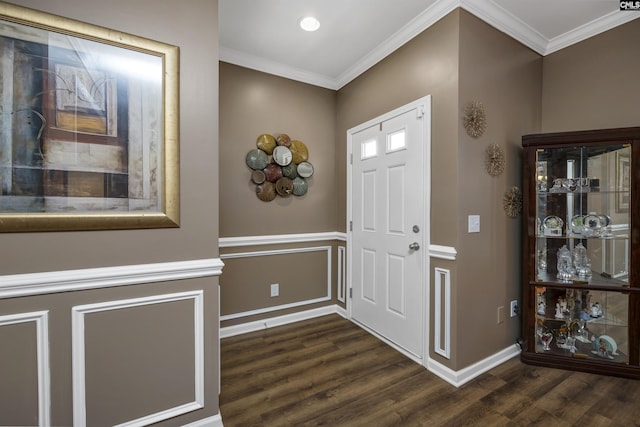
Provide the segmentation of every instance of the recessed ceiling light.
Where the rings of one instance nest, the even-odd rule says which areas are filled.
[[[320,23],[315,17],[307,16],[308,17],[304,17],[299,20],[299,24],[302,29],[306,31],[311,31],[309,32],[315,31],[320,28]]]

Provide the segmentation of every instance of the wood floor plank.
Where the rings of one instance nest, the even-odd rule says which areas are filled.
[[[306,321],[228,338],[221,340],[221,382],[220,409],[225,427],[329,426],[334,427],[491,426],[563,426],[582,427],[603,426],[640,427],[640,381],[525,365],[517,358],[512,359],[458,388],[441,379],[349,321],[336,314]]]

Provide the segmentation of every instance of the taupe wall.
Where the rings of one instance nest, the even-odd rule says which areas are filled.
[[[542,57],[464,10],[460,22],[460,110],[471,101],[479,101],[485,106],[487,125],[485,133],[477,138],[470,137],[458,121],[458,183],[457,194],[459,199],[458,222],[458,274],[456,294],[455,366],[460,369],[510,346],[520,334],[520,318],[508,316],[509,302],[514,299],[521,301],[520,281],[521,277],[521,216],[510,219],[503,210],[503,198],[506,191],[517,185],[521,190],[521,135],[539,131],[541,116]],[[486,148],[491,144],[498,144],[505,152],[506,165],[504,173],[496,177],[489,176],[485,169]],[[467,234],[467,217],[471,214],[480,215],[480,233]],[[498,307],[505,307],[505,322],[499,324],[497,320]]]
[[[456,224],[457,196],[449,189],[458,185],[455,167],[457,155],[458,86],[458,31],[459,9],[451,13],[338,91],[336,141],[336,164],[340,166],[338,170],[338,184],[336,190],[338,197],[338,209],[340,229],[344,230],[346,211],[346,136],[349,129],[403,105],[427,95],[432,95],[432,176],[431,243],[446,246],[455,246],[457,235]]]
[[[459,253],[455,262],[431,258],[431,289],[434,284],[433,269],[437,267],[450,271],[452,283],[452,330],[451,359],[447,360],[433,351],[433,341],[430,345],[432,358],[453,369],[460,369],[512,345],[519,333],[518,319],[507,319],[501,324],[497,323],[497,306],[508,306],[508,301],[519,297],[519,219],[507,219],[502,208],[503,193],[512,186],[520,184],[520,136],[524,133],[538,131],[540,124],[541,58],[529,49],[459,8],[415,38],[338,92],[338,139],[337,162],[344,164],[346,129],[422,96],[432,94],[432,153],[431,244],[453,247]],[[471,100],[481,101],[487,109],[489,126],[485,135],[477,140],[466,136],[461,120],[463,107]],[[484,169],[484,151],[490,143],[499,143],[507,154],[507,169],[499,178],[491,178]],[[471,214],[481,215],[481,234],[467,234],[467,217]],[[341,206],[345,203],[343,194],[339,202]],[[431,328],[436,323],[432,317]]]
[[[447,360],[431,351],[431,357],[453,369],[461,369],[513,344],[520,334],[519,319],[506,316],[504,323],[497,323],[497,307],[504,306],[507,313],[510,299],[520,299],[520,218],[507,218],[502,207],[504,193],[513,186],[521,186],[521,135],[537,132],[637,125],[640,84],[636,77],[640,56],[636,55],[640,23],[635,21],[544,58],[459,8],[338,91],[335,102],[334,171],[335,221],[327,219],[323,210],[318,224],[301,227],[277,219],[278,232],[248,222],[246,216],[257,217],[258,213],[238,212],[238,208],[250,200],[229,196],[222,209],[229,222],[221,221],[221,236],[239,236],[309,231],[346,230],[346,130],[425,95],[432,95],[432,155],[431,244],[453,247],[459,254],[455,261],[431,258],[430,281],[434,282],[433,268],[450,270],[453,289],[452,326],[452,360]],[[234,100],[234,96],[247,99],[250,89],[257,94],[267,90],[263,85],[269,83],[286,99],[295,95],[290,92],[311,90],[308,86],[223,63],[223,88],[221,117],[253,127],[243,110],[248,102]],[[477,140],[464,132],[461,119],[464,106],[473,99],[485,104],[488,123],[487,132]],[[485,170],[485,150],[490,143],[498,143],[506,153],[506,170],[498,177],[490,177]],[[225,132],[221,129],[223,158],[237,161],[247,149],[227,148],[238,143]],[[481,233],[467,234],[467,216],[471,214],[481,215]],[[269,108],[257,114],[267,118],[263,126],[272,126],[280,117]],[[240,184],[230,184],[245,193],[250,190],[244,165],[238,167],[243,177]],[[264,130],[259,126],[247,133],[245,148]],[[251,296],[252,304],[267,307],[274,301]],[[226,116],[225,110],[233,106],[233,117]],[[257,119],[250,105],[250,119]],[[276,215],[269,211],[264,216],[272,218]],[[262,283],[255,291],[264,292]],[[327,114],[332,107],[326,102]],[[312,88],[326,94],[324,89]]]
[[[146,230],[31,233],[4,234],[0,236],[3,255],[0,259],[0,274],[8,275],[109,267],[214,259],[218,256],[218,109],[217,0],[192,0],[187,7],[178,2],[163,0],[114,1],[99,3],[76,0],[15,0],[15,4],[29,7],[175,45],[180,48],[180,196],[181,228]],[[109,425],[147,415],[149,410],[163,410],[176,402],[185,403],[193,400],[193,340],[186,349],[181,335],[193,336],[193,321],[188,326],[182,321],[193,314],[193,304],[166,302],[139,309],[133,308],[126,312],[112,311],[103,316],[88,313],[86,352],[90,364],[87,368],[87,419],[91,425]],[[173,280],[101,289],[4,299],[0,301],[0,316],[48,309],[51,371],[51,425],[72,425],[71,309],[80,305],[199,290],[204,292],[205,408],[157,425],[180,425],[218,414],[218,341],[217,337],[218,279],[214,276],[181,280]],[[7,372],[20,376],[25,365],[21,362],[32,360],[33,334],[23,335],[19,329],[30,326],[0,325],[4,337],[19,336],[17,347],[29,353],[14,361],[19,368],[14,372],[3,361],[2,379]],[[33,405],[23,407],[16,405],[8,412],[0,410],[0,425],[14,424],[19,420],[34,425]],[[141,334],[148,338],[150,345],[134,353],[128,343],[140,342]],[[33,377],[25,377],[23,396],[33,396]],[[166,323],[154,322],[170,313],[168,319],[178,332],[166,334]],[[135,375],[123,375],[125,365],[145,367]],[[155,358],[148,349],[163,350],[167,357]],[[0,387],[18,383],[23,379],[14,377],[12,381],[0,383]],[[176,394],[168,397],[174,383]],[[12,346],[10,342],[2,341],[2,346]],[[3,389],[0,396],[6,396],[8,391]],[[100,379],[108,378],[106,385]],[[167,387],[158,387],[159,381]]]
[[[241,247],[222,247],[222,258],[229,254],[244,254],[237,258],[229,259],[221,280],[221,315],[230,316],[291,304],[302,304],[296,308],[282,309],[228,319],[223,317],[222,327],[319,307],[336,303],[337,246],[344,243],[337,241],[313,241],[302,244],[285,243],[265,246],[256,243],[255,237],[309,233],[334,232],[338,229],[336,207],[336,189],[341,187],[336,177],[339,166],[334,163],[336,146],[334,141],[336,95],[334,91],[222,62],[220,66],[220,238],[243,237],[247,239]],[[256,147],[257,136],[265,133],[276,136],[284,133],[305,143],[309,150],[309,161],[314,165],[314,174],[309,180],[308,192],[303,196],[278,197],[270,202],[261,201],[255,194],[255,185],[251,181],[251,171],[245,162],[246,153]],[[328,262],[332,267],[329,279],[332,286],[331,297],[325,302],[308,303],[326,295]],[[270,286],[273,282],[280,284],[280,296],[270,298]],[[304,252],[309,248],[328,246],[330,250]],[[273,254],[283,250],[287,253]]]
[[[321,88],[226,63],[220,62],[220,155],[222,160],[220,166],[220,237],[253,236],[336,231],[336,167],[334,163],[335,91]],[[251,181],[251,171],[245,163],[245,158],[248,151],[256,148],[256,138],[264,133],[276,136],[282,132],[305,143],[309,150],[309,161],[314,165],[314,174],[309,180],[308,194],[298,197],[278,197],[270,202],[260,201],[255,194],[255,185]]]
[[[640,20],[635,20],[547,56],[543,60],[544,64],[542,102],[542,131],[547,132],[609,128],[636,126],[640,125],[640,57],[638,43],[640,39]]]

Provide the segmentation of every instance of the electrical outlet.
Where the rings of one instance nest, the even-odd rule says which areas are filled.
[[[271,284],[270,296],[272,297],[276,297],[279,296],[279,284],[275,283],[277,284]]]
[[[510,304],[510,317],[515,317],[519,314],[518,312],[519,310],[518,305],[518,301],[516,300],[512,300]]]

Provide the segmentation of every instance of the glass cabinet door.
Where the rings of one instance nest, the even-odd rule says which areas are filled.
[[[611,145],[546,148],[536,150],[536,178],[535,210],[536,215],[535,238],[535,321],[536,352],[622,363],[629,363],[629,295],[623,291],[629,287],[631,218],[630,207],[631,146],[623,144]]]
[[[537,179],[536,210],[537,214],[536,239],[536,279],[544,282],[587,283],[618,287],[627,287],[630,257],[630,194],[631,148],[625,145],[607,145],[595,147],[577,147],[541,149],[537,151],[536,166]]]

